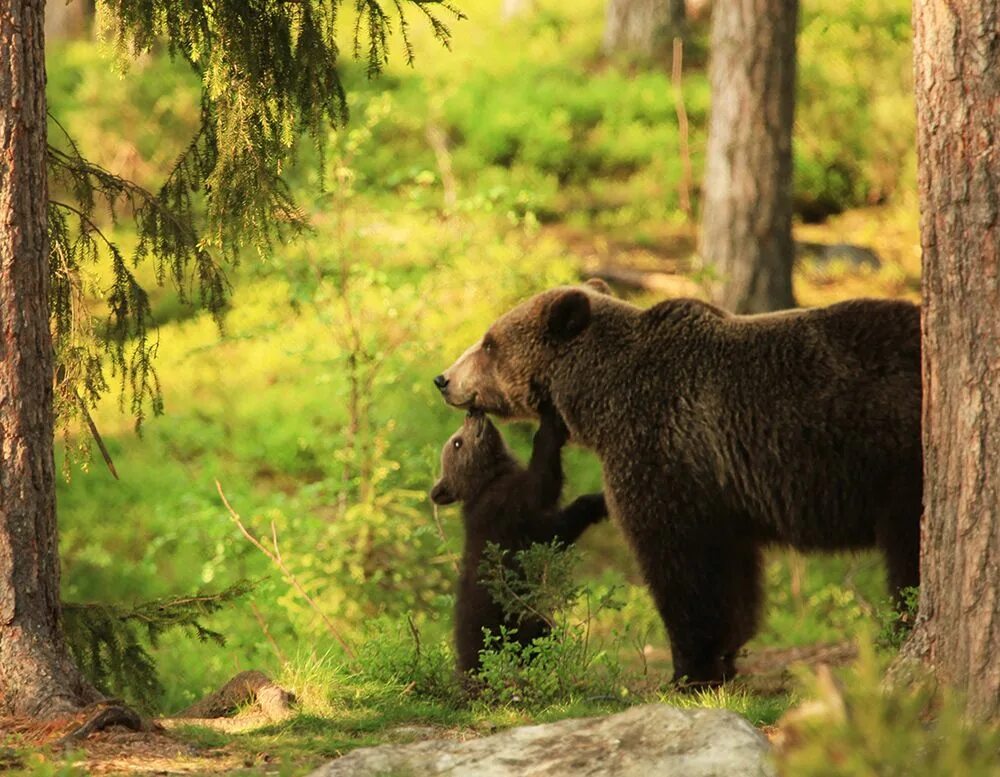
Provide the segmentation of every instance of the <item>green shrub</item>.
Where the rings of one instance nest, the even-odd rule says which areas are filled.
[[[511,705],[536,709],[589,697],[620,700],[628,696],[627,671],[617,657],[618,639],[613,646],[603,646],[592,634],[594,618],[604,610],[619,610],[623,604],[616,587],[602,589],[578,584],[575,571],[579,559],[576,550],[554,542],[550,544],[535,544],[506,558],[506,553],[494,545],[488,545],[480,569],[481,580],[515,625],[510,628],[502,627],[499,634],[486,633],[481,668],[476,677],[481,689],[480,701],[488,705]],[[524,646],[510,637],[519,622],[528,617],[540,618],[550,625],[550,633]],[[573,610],[582,601],[583,613]]]
[[[919,587],[908,587],[901,590],[902,606],[897,608],[894,602],[888,600],[878,613],[879,632],[875,641],[880,648],[898,651],[912,631],[918,611],[919,597]]]
[[[961,700],[949,693],[936,693],[930,682],[883,691],[883,667],[878,660],[871,640],[863,637],[858,661],[846,675],[842,686],[825,673],[805,678],[809,693],[815,698],[814,713],[794,715],[793,742],[779,758],[780,773],[796,777],[892,775],[911,777],[939,777],[943,775],[961,775],[965,777],[995,777],[1000,774],[1000,730],[994,725],[972,725],[964,717]]]

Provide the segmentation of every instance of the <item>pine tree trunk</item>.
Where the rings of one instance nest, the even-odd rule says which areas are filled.
[[[733,312],[754,313],[794,306],[791,275],[794,250],[791,231],[792,211],[792,134],[794,113],[798,0],[717,0],[713,7],[710,75],[712,101],[703,190],[703,214],[699,251],[704,263],[713,269],[718,279],[714,293],[717,302]]]
[[[925,478],[921,568],[920,614],[913,643],[939,679],[967,694],[969,712],[978,718],[1000,717],[1000,410],[1000,14],[995,0],[964,0],[959,4],[938,0],[917,0],[914,5],[914,50],[923,269],[924,404],[923,427]]]
[[[86,31],[88,23],[88,16],[92,11],[91,3],[80,0],[47,0],[45,4],[45,34],[46,40],[65,39],[79,37]]]
[[[608,0],[604,41],[605,53],[627,52],[648,56],[665,49],[674,36],[683,36],[686,18],[685,0]]]
[[[53,450],[53,353],[49,327],[45,83],[43,19],[44,0],[0,0],[0,195],[0,468],[0,713],[41,716],[68,710],[97,697],[69,658],[61,631]]]
[[[509,21],[526,13],[534,8],[534,0],[503,0],[501,7],[501,21]]]

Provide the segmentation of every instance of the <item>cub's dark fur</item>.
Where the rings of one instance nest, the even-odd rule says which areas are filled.
[[[485,628],[498,635],[501,624],[516,630],[515,638],[524,645],[547,633],[548,626],[542,619],[527,617],[518,624],[507,622],[502,608],[480,582],[478,569],[487,543],[494,543],[507,552],[505,559],[535,543],[574,542],[588,526],[606,517],[607,510],[602,493],[581,496],[561,511],[558,506],[563,483],[561,449],[569,435],[560,417],[554,413],[542,413],[529,466],[525,469],[513,457],[496,427],[485,415],[468,415],[462,427],[446,442],[442,454],[442,475],[431,491],[431,498],[438,505],[462,502],[465,531],[465,542],[456,600],[455,637],[458,670],[464,674],[479,668]]]

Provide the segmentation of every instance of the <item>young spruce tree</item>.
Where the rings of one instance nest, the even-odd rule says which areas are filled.
[[[354,55],[366,57],[370,76],[377,74],[387,60],[389,36],[400,34],[408,61],[413,53],[407,35],[407,14],[425,17],[438,39],[447,44],[450,34],[439,13],[460,14],[444,0],[173,0],[97,0],[98,15],[107,34],[124,55],[138,55],[164,43],[172,56],[186,61],[202,82],[201,126],[158,190],[150,191],[88,161],[47,110],[45,97],[44,0],[0,0],[0,216],[0,694],[0,713],[40,717],[71,711],[101,698],[72,661],[62,632],[55,509],[53,442],[55,422],[82,415],[115,383],[139,425],[147,412],[162,409],[153,360],[155,344],[149,299],[131,269],[141,262],[153,262],[159,279],[220,316],[228,293],[224,267],[247,246],[263,248],[304,222],[280,173],[305,137],[322,151],[329,128],[347,121],[347,103],[338,71],[340,53],[334,34],[340,21],[354,25]],[[114,279],[107,296],[108,321],[94,321],[81,303],[81,269],[106,252],[111,255]],[[133,219],[139,240],[128,257],[101,229],[102,216]],[[49,200],[50,176],[71,196]],[[46,136],[49,121],[62,135],[55,143]],[[351,19],[339,19],[342,4],[354,11]]]

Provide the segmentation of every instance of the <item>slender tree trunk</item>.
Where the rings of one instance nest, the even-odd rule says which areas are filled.
[[[501,7],[501,21],[509,21],[528,12],[534,8],[534,0],[503,0]]]
[[[1000,399],[1000,11],[995,0],[916,0],[914,7],[914,50],[923,269],[923,327],[925,506],[922,535],[920,614],[911,645],[941,680],[967,694],[969,712],[979,718],[1000,717]]]
[[[684,36],[686,17],[685,0],[608,0],[604,38],[604,51],[609,54],[621,51],[649,56],[660,50],[667,51],[668,45],[674,36]]]
[[[795,306],[791,279],[794,250],[791,231],[792,211],[792,134],[794,113],[798,0],[717,0],[713,7],[710,75],[712,101],[703,192],[702,228],[699,251],[705,264],[714,269],[718,279],[713,295],[722,306],[737,313],[753,313]]]
[[[47,0],[45,4],[45,36],[47,40],[62,39],[68,39],[80,36],[86,31],[88,23],[88,17],[93,11],[91,3],[84,0]]]
[[[45,90],[43,0],[0,0],[0,169],[0,432],[0,712],[33,716],[47,715],[71,709],[96,697],[68,656],[61,630],[53,452],[53,354],[49,326]]]

